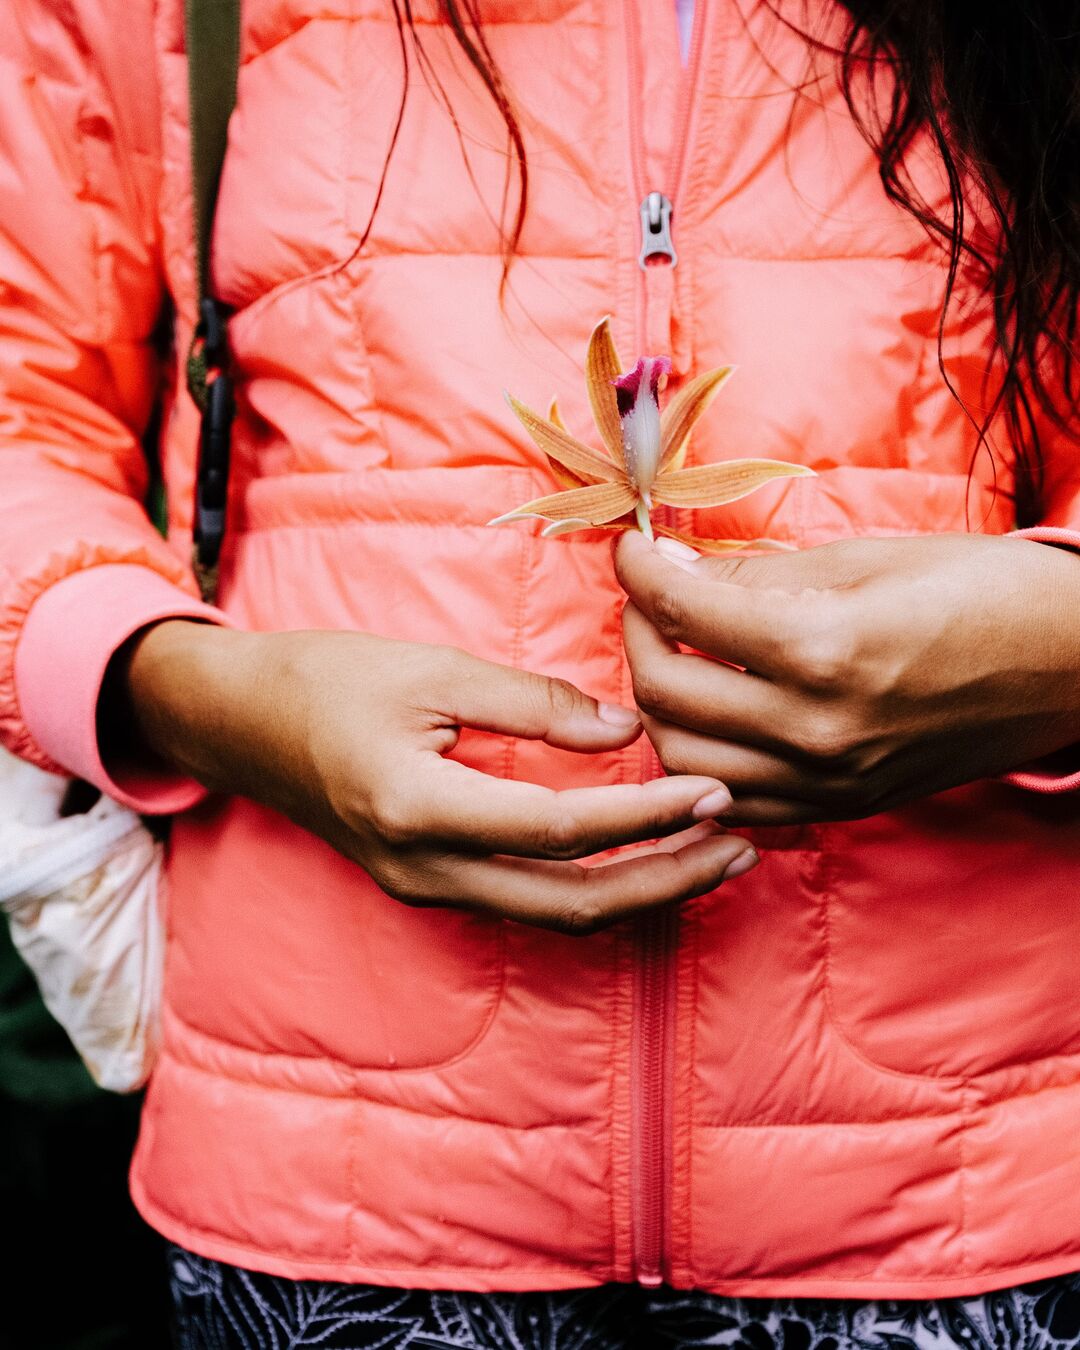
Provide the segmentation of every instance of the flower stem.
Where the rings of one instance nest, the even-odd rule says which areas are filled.
[[[640,530],[650,541],[654,540],[654,534],[648,507],[644,500],[639,498],[635,509],[635,513]]]

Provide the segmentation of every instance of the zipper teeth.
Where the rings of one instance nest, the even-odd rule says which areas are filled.
[[[640,971],[638,983],[638,1083],[635,1140],[638,1172],[635,1235],[635,1274],[641,1283],[654,1286],[662,1281],[666,1250],[666,1224],[671,1118],[668,1085],[671,1054],[670,1037],[670,980],[675,916],[668,907],[646,916],[640,935]]]
[[[623,7],[627,63],[629,76],[628,105],[629,156],[635,212],[639,212],[647,190],[645,186],[644,138],[642,120],[643,113],[644,87],[641,54],[641,38],[638,0],[624,0]],[[643,347],[647,317],[647,298],[643,278],[639,278],[636,288],[636,306],[635,323],[638,351]]]
[[[642,1017],[648,1031],[643,1059],[645,1122],[647,1146],[642,1152],[651,1184],[646,1188],[643,1209],[643,1237],[650,1238],[643,1262],[643,1273],[653,1277],[660,1275],[663,1244],[663,1175],[662,1124],[664,1103],[663,1024],[663,993],[658,977],[664,954],[663,934],[658,921],[654,919],[650,926],[645,952],[646,970]]]
[[[669,195],[674,202],[681,195],[688,157],[688,144],[693,95],[697,84],[702,51],[704,46],[704,33],[708,0],[695,0],[690,47],[686,66],[683,71],[677,108],[675,134],[672,144],[672,157],[669,170],[670,176]]]
[[[670,1081],[673,1068],[674,949],[679,913],[667,906],[642,917],[638,931],[638,956],[632,1046],[634,1080],[632,1086],[632,1158],[631,1191],[634,1275],[640,1283],[652,1286],[662,1283],[667,1257],[667,1216],[672,1158],[673,1112]],[[628,118],[631,175],[638,208],[654,185],[646,183],[643,123],[644,88],[639,0],[624,0],[628,68],[630,75]],[[679,91],[666,194],[678,210],[688,159],[688,143],[693,99],[703,48],[707,0],[696,0],[690,48]],[[647,290],[644,275],[639,279],[637,323],[640,348],[647,335]],[[651,753],[642,766],[654,774],[661,768]]]
[[[689,128],[694,90],[698,81],[708,0],[696,0],[687,63],[682,71],[676,109],[675,133],[665,182],[659,186],[677,206],[686,170]],[[629,103],[630,140],[633,187],[638,205],[650,189],[646,178],[642,122],[643,76],[641,58],[641,26],[637,0],[624,0],[625,26],[633,87]]]
[[[637,1108],[634,1136],[636,1187],[634,1242],[635,1276],[643,1285],[655,1286],[662,1282],[666,1253],[666,1211],[668,1200],[668,1136],[672,1124],[668,1088],[670,1060],[669,1032],[670,958],[677,912],[668,906],[648,912],[639,923],[635,1061],[638,1076],[635,1097]],[[663,768],[653,747],[643,737],[642,766],[646,778],[662,775]]]
[[[46,846],[20,864],[5,870],[0,896],[0,903],[11,904],[32,886],[40,890],[44,886],[54,889],[67,885],[78,876],[84,865],[103,849],[110,847],[143,829],[141,822],[121,812],[101,817],[91,829],[79,832],[53,846]]]
[[[642,65],[640,56],[641,44],[640,17],[638,11],[638,0],[624,0],[625,29],[627,40],[628,60],[633,86],[629,91],[629,118],[631,170],[637,206],[643,200],[647,190],[644,157],[642,118],[642,104],[644,95]]]

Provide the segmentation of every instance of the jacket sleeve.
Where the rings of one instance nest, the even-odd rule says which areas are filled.
[[[1037,525],[1016,531],[1017,536],[1052,546],[1068,548],[1080,555],[1080,445],[1059,428],[1043,424],[1044,446],[1040,519]],[[1027,766],[1007,776],[1006,781],[1015,786],[1039,793],[1061,793],[1080,789],[1080,743],[1054,756],[1052,761]]]
[[[221,621],[222,615],[199,601],[186,563],[154,530],[142,505],[148,481],[140,439],[153,403],[159,367],[151,340],[163,301],[157,232],[159,132],[149,0],[9,0],[0,7],[0,474],[0,738],[14,752],[48,769],[74,773],[142,811],[178,810],[196,801],[202,789],[163,770],[110,774],[98,750],[95,723],[101,682],[110,657],[126,639],[155,619],[174,615]]]

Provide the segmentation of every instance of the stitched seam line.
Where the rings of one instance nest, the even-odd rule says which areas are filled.
[[[346,14],[334,13],[305,14],[303,20],[244,58],[241,69],[255,65],[259,60],[295,38],[310,25],[331,23],[366,24],[384,23],[389,28],[393,22],[379,13],[359,14],[351,13]],[[544,19],[530,20],[484,16],[484,28],[539,27],[548,22]],[[603,27],[603,20],[572,16],[563,16],[559,21],[581,28]],[[417,28],[440,28],[446,26],[444,20],[415,14],[412,21]]]
[[[698,1005],[700,988],[701,949],[700,937],[701,919],[699,910],[692,921],[695,929],[693,936],[695,945],[692,972],[693,985],[691,1002],[692,1014],[691,1019],[689,1064],[688,1071],[691,1076],[695,1075],[697,1060]],[[694,1178],[693,1165],[695,1153],[691,1136],[685,1155],[687,1210],[690,1216],[694,1216]],[[696,1227],[691,1218],[686,1227],[686,1264],[689,1272],[696,1273],[693,1245]],[[697,1094],[691,1093],[690,1130],[692,1136],[699,1123],[694,1114],[693,1103]]]
[[[832,979],[832,906],[835,889],[834,865],[837,860],[834,852],[830,853],[824,848],[824,831],[819,833],[820,906],[822,917],[823,947],[823,993],[830,1026],[837,1039],[859,1063],[881,1075],[909,1082],[940,1085],[944,1087],[962,1087],[964,1080],[960,1075],[938,1075],[904,1071],[880,1064],[868,1056],[853,1040],[839,1019],[834,1002]]]
[[[253,1251],[275,1256],[281,1256],[280,1250],[266,1248],[256,1243],[238,1242],[221,1231],[181,1217],[172,1209],[156,1198],[151,1202],[156,1209],[172,1216],[178,1226],[191,1232],[220,1240],[222,1244],[239,1251]],[[542,1275],[557,1274],[577,1277],[587,1284],[589,1280],[578,1267],[545,1266],[540,1268],[522,1267],[515,1264],[509,1268],[519,1275]],[[418,1267],[395,1267],[367,1266],[360,1263],[360,1268],[371,1272],[415,1278]],[[332,1257],[313,1258],[290,1254],[286,1257],[292,1265],[319,1267],[336,1264]],[[439,1267],[440,1271],[457,1272],[467,1276],[483,1270],[500,1271],[508,1268],[504,1266],[478,1266],[471,1267]],[[601,1270],[594,1278],[597,1284],[609,1282],[614,1274]]]
[[[835,1286],[839,1284],[869,1284],[924,1288],[928,1285],[951,1285],[969,1282],[973,1276],[966,1274],[961,1276],[937,1276],[913,1278],[902,1278],[874,1276],[801,1276],[771,1280],[767,1277],[749,1279],[739,1276],[722,1276],[716,1283],[775,1283]],[[576,1277],[584,1286],[591,1282],[604,1283],[615,1277],[611,1271],[588,1272],[579,1267],[546,1266],[538,1269],[509,1264],[500,1266],[440,1267],[440,1271],[474,1276],[478,1271],[510,1271],[520,1275],[540,1275],[559,1274]],[[158,1199],[151,1204],[158,1211],[172,1216],[178,1226],[191,1232],[219,1239],[224,1245],[241,1252],[246,1251],[262,1252],[268,1255],[281,1255],[254,1243],[239,1243],[217,1230],[185,1220]],[[979,1270],[980,1277],[1026,1270],[1034,1266],[1052,1264],[1049,1260],[998,1267],[984,1267]],[[387,1275],[403,1275],[415,1278],[418,1267],[403,1267],[362,1266],[364,1270]],[[319,1267],[335,1264],[333,1259],[296,1257],[290,1255],[288,1259],[293,1265]],[[1060,1253],[1062,1260],[1074,1256],[1080,1261],[1080,1248]]]
[[[888,1116],[872,1119],[849,1119],[791,1122],[760,1120],[729,1122],[710,1120],[698,1120],[695,1127],[704,1129],[734,1131],[773,1130],[781,1131],[794,1130],[809,1130],[821,1128],[861,1128],[870,1129],[894,1125],[935,1121],[945,1121],[961,1115],[960,1107],[945,1111],[898,1116]]]
[[[961,1086],[960,1095],[959,1124],[957,1140],[959,1201],[960,1207],[960,1245],[961,1251],[960,1270],[963,1275],[972,1271],[970,1244],[969,1217],[969,1184],[966,1142],[970,1119],[967,1097],[968,1087],[966,1082]]]
[[[489,1031],[502,1001],[507,981],[505,925],[500,925],[495,935],[495,959],[497,963],[498,975],[489,994],[488,1008],[477,1032],[464,1048],[448,1058],[417,1065],[398,1066],[374,1065],[354,1065],[326,1054],[300,1055],[277,1051],[263,1051],[228,1041],[188,1022],[172,1007],[168,1014],[190,1034],[241,1053],[272,1061],[280,1059],[295,1063],[327,1064],[336,1070],[358,1079],[371,1075],[389,1074],[395,1076],[438,1071],[454,1066],[466,1058],[478,1047]],[[335,1096],[340,1094],[316,1092],[312,1095]],[[187,1062],[194,1068],[201,1067],[192,1060]],[[213,1073],[217,1070],[204,1070]]]
[[[167,1058],[183,1069],[215,1079],[222,1079],[243,1089],[294,1096],[300,1095],[326,1101],[340,1101],[347,1104],[368,1106],[393,1112],[399,1111],[410,1116],[443,1123],[447,1120],[520,1133],[529,1133],[547,1130],[570,1130],[594,1127],[599,1123],[596,1117],[555,1121],[538,1122],[522,1125],[468,1115],[455,1109],[452,1113],[430,1113],[400,1102],[390,1102],[370,1097],[358,1098],[354,1092],[346,1091],[335,1093],[304,1088],[300,1089],[262,1082],[252,1078],[242,1078],[219,1067],[209,1068],[177,1054],[174,1046],[170,1045]]]
[[[1080,1059],[1080,1050],[1071,1053],[1059,1051],[1012,1060],[982,1073],[945,1073],[908,1071],[880,1063],[864,1052],[846,1029],[836,1009],[832,985],[832,958],[831,913],[836,890],[831,867],[840,862],[839,850],[827,850],[822,846],[820,872],[822,879],[820,899],[825,943],[823,994],[831,1028],[838,1039],[859,1062],[876,1073],[909,1082],[963,1090],[972,1083],[1010,1069],[1029,1069],[1054,1060]]]
[[[333,276],[352,265],[369,266],[396,259],[413,260],[426,257],[443,264],[456,258],[498,259],[498,252],[491,250],[446,249],[437,253],[427,250],[397,247],[391,252],[379,252],[369,238],[362,253],[356,241],[347,254],[307,273],[283,278],[264,291],[237,305],[234,317],[242,323],[266,306],[294,290]],[[724,262],[814,264],[825,262],[870,261],[912,263],[913,259],[903,254],[846,254],[754,255],[719,251],[718,256]],[[607,255],[584,253],[551,253],[531,249],[517,252],[517,260],[560,261],[570,264],[609,261]],[[352,236],[347,229],[346,234],[352,241]]]

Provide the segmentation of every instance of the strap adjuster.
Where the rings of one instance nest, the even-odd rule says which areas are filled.
[[[206,401],[201,420],[193,531],[193,563],[205,598],[212,598],[216,589],[217,569],[225,529],[228,489],[231,431],[235,410],[235,402],[231,378],[220,369],[206,387]]]
[[[208,370],[219,370],[223,369],[226,350],[226,316],[224,308],[218,301],[209,296],[205,296],[200,300],[199,311],[199,322],[195,332],[196,340],[201,342],[203,356]]]

